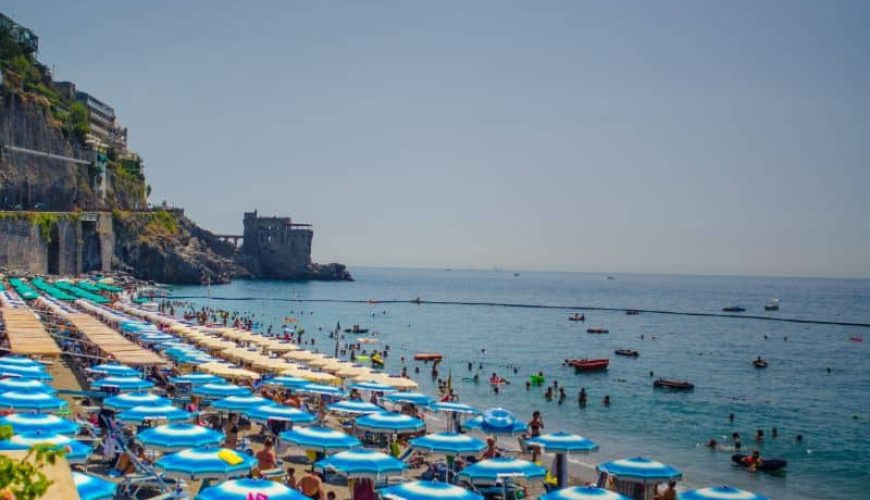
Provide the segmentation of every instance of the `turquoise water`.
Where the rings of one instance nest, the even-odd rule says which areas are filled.
[[[687,486],[730,484],[778,498],[865,498],[870,468],[870,367],[867,342],[849,342],[849,336],[869,336],[867,329],[739,319],[586,311],[586,323],[567,322],[569,311],[480,306],[287,302],[291,299],[408,300],[418,296],[425,300],[476,301],[657,309],[717,313],[724,305],[743,304],[749,314],[870,323],[870,280],[855,280],[617,275],[615,281],[596,274],[510,272],[383,269],[354,269],[354,283],[241,281],[212,288],[212,297],[254,298],[242,301],[211,300],[212,307],[251,312],[278,331],[283,316],[297,316],[323,352],[333,351],[327,332],[339,320],[344,328],[356,323],[380,332],[381,346],[390,345],[389,372],[400,372],[400,356],[423,351],[437,351],[447,355],[440,376],[452,373],[461,399],[482,408],[502,406],[527,419],[535,408],[543,412],[547,431],[576,431],[599,442],[600,452],[577,459],[594,464],[608,459],[645,455],[682,468]],[[751,449],[756,428],[764,428],[763,456],[784,458],[790,462],[784,475],[752,474],[731,465],[729,451],[712,452],[702,446],[712,436],[724,443],[734,430],[741,433],[745,449]],[[524,381],[537,370],[566,388],[568,398],[562,405],[544,400],[542,387],[526,391]],[[560,364],[567,357],[611,358],[607,373],[577,375]],[[690,379],[697,387],[692,393],[668,393],[652,389],[650,371],[662,376]],[[514,382],[495,395],[487,384],[474,385],[466,361],[483,362],[482,381],[494,371]],[[433,392],[427,367],[421,365],[421,374],[415,377],[424,391]],[[613,356],[614,348],[631,347],[642,353],[638,359]],[[205,296],[203,287],[175,288],[175,296]],[[761,309],[774,296],[781,300],[781,311],[765,314]],[[576,399],[580,386],[587,388],[590,403],[581,410]],[[767,370],[756,370],[750,363],[759,354],[771,363]],[[584,330],[592,325],[610,328],[609,335],[588,335]],[[600,403],[606,393],[613,401],[608,409]],[[772,426],[778,427],[779,438],[769,438]],[[728,421],[729,412],[737,415],[733,426]]]

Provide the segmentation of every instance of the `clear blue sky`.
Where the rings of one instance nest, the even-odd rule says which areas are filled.
[[[241,232],[242,211],[254,209],[315,224],[314,259],[364,265],[574,270],[578,271],[870,276],[870,1],[561,1],[538,2],[438,1],[64,2],[2,2],[2,10],[40,34],[40,59],[54,67],[57,79],[68,79],[112,105],[129,128],[131,145],[144,156],[154,203],[164,199],[182,206],[203,226],[217,232]]]

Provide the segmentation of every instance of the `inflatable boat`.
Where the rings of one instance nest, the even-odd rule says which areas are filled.
[[[768,459],[762,458],[760,463],[756,468],[756,470],[765,471],[776,471],[785,468],[788,463],[786,460],[778,459]],[[732,457],[732,461],[737,465],[744,467],[749,467],[744,461],[750,455],[740,454],[734,454]]]
[[[660,388],[674,390],[681,390],[686,391],[694,389],[694,385],[687,381],[683,381],[667,379],[656,379],[653,384],[655,388]]]

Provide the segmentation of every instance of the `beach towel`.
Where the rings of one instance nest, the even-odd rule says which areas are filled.
[[[231,450],[223,449],[217,453],[218,457],[225,462],[231,465],[235,465],[239,464],[243,462],[243,460],[238,454]]]

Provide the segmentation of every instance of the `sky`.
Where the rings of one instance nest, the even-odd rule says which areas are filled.
[[[314,224],[313,259],[357,266],[488,268],[571,271],[870,277],[870,1],[720,1],[297,1],[0,1],[0,9],[40,35],[40,59],[53,68],[56,80],[68,80],[113,106],[129,133],[129,144],[144,157],[152,202],[179,205],[202,226],[215,232],[241,234],[242,212],[253,210]]]

